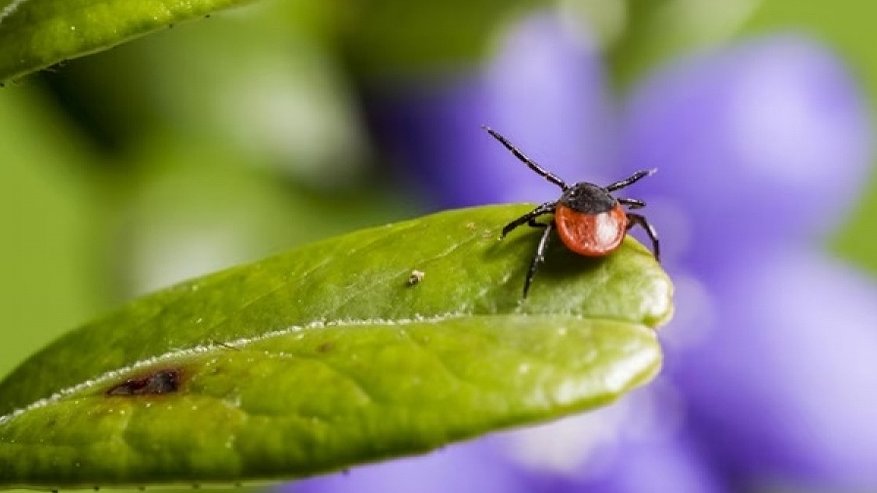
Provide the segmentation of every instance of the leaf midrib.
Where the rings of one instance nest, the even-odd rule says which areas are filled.
[[[0,426],[22,413],[56,403],[71,395],[99,386],[127,374],[177,358],[231,349],[245,349],[247,345],[258,343],[272,338],[285,336],[305,331],[344,327],[383,325],[403,328],[409,325],[423,323],[439,323],[455,319],[470,318],[514,316],[524,318],[543,318],[557,315],[522,313],[498,314],[478,314],[455,312],[450,312],[436,316],[399,319],[353,319],[329,321],[313,321],[307,324],[291,326],[285,329],[267,332],[253,337],[246,337],[228,341],[213,341],[209,344],[175,349],[150,358],[143,359],[122,367],[106,371],[83,382],[64,388],[0,417]],[[566,320],[577,321],[587,321],[592,323],[609,322],[649,328],[642,323],[610,317],[593,317],[577,315],[558,315]],[[416,345],[421,345],[405,331],[406,337]],[[552,362],[543,361],[546,365]],[[443,361],[441,366],[446,367]]]

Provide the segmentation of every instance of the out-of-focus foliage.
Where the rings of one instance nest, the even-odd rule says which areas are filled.
[[[2,199],[8,239],[3,242],[3,318],[2,370],[11,370],[23,357],[70,327],[136,293],[343,231],[416,214],[405,192],[391,193],[392,180],[368,166],[369,151],[351,90],[336,58],[327,49],[320,11],[308,2],[266,2],[127,43],[113,50],[74,61],[60,69],[34,76],[0,90]]]
[[[386,78],[396,76],[430,77],[449,70],[459,70],[478,63],[489,54],[490,40],[497,26],[513,21],[540,5],[551,5],[543,0],[480,0],[476,2],[461,0],[414,2],[403,0],[384,0],[366,3],[349,0],[338,11],[340,38],[351,66],[365,76]]]
[[[101,253],[105,248],[100,227],[103,215],[94,198],[95,187],[80,173],[97,159],[62,113],[33,94],[5,92],[0,103],[0,220],[3,231],[0,248],[0,311],[2,318],[0,353],[0,375],[10,371],[21,358],[102,306],[101,279],[108,267],[99,261]]]

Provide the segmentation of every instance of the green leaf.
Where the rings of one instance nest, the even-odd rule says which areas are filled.
[[[605,404],[652,377],[660,368],[661,354],[653,328],[667,320],[672,310],[672,284],[645,248],[629,238],[616,253],[599,260],[576,256],[555,243],[526,300],[521,299],[522,280],[540,233],[522,228],[501,242],[497,236],[502,225],[527,210],[527,205],[503,205],[451,211],[334,238],[256,263],[196,279],[134,301],[113,314],[70,333],[20,366],[0,386],[0,486],[61,487],[225,482],[296,477],[403,454],[417,453],[496,429],[547,420]]]
[[[20,76],[49,66],[67,59],[106,49],[132,38],[184,21],[201,17],[219,9],[243,3],[246,0],[0,0],[0,81]]]

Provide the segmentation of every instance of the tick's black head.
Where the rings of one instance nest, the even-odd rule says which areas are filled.
[[[585,182],[581,182],[575,184],[564,191],[559,201],[559,203],[576,211],[586,214],[597,214],[609,211],[618,204],[617,200],[611,195],[607,189],[591,183]]]

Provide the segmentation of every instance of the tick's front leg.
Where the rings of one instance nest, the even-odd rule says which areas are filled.
[[[546,225],[543,225],[545,229],[541,237],[535,254],[530,264],[525,281],[523,292],[523,298],[526,298],[532,281],[537,271],[539,266],[544,260],[544,255],[548,245],[551,233],[554,228],[554,224],[553,222]]]
[[[554,202],[547,202],[540,205],[531,211],[509,223],[502,229],[501,238],[503,238],[514,229],[524,224],[528,223],[537,217],[554,212],[557,202],[553,201]]]

